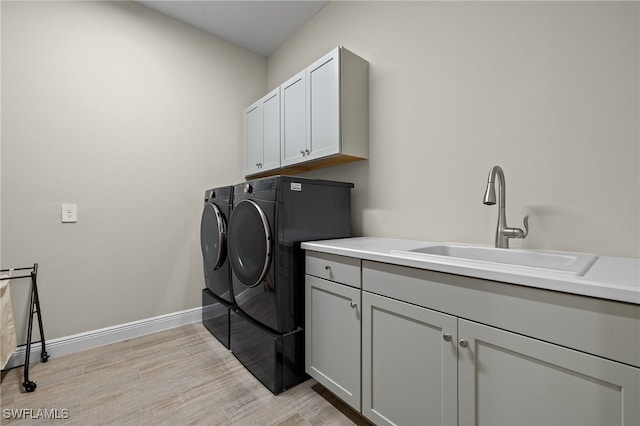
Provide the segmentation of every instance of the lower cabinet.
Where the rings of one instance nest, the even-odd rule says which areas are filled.
[[[460,425],[563,425],[640,425],[640,372],[637,368],[491,327],[460,319],[458,324],[459,340],[458,382],[459,420]]]
[[[640,371],[636,368],[548,343],[363,291],[362,349],[363,385],[362,413],[376,424],[399,425],[635,425],[640,424]]]
[[[457,348],[457,318],[385,297],[363,292],[363,319],[362,324],[363,366],[363,400],[362,413],[376,424],[399,425],[435,425],[440,424],[455,425],[457,421]]]
[[[546,299],[547,293],[516,297],[517,287],[498,288],[496,283],[370,262],[361,264],[359,259],[311,252],[307,254],[305,284],[305,371],[332,392],[377,425],[510,425],[563,426],[608,425],[640,426],[640,367],[618,360],[625,351],[609,351],[604,343],[587,346],[598,350],[588,353],[575,348],[606,334],[597,334],[594,323],[611,334],[615,323],[631,340],[637,336],[636,311],[608,305],[601,314],[591,299],[572,297],[569,302],[556,303],[551,311],[538,302]],[[531,334],[522,331],[522,317],[536,324]],[[587,328],[580,319],[598,316]],[[563,340],[579,342],[578,346],[563,345]],[[580,336],[571,340],[572,331]],[[619,358],[608,358],[608,352]]]
[[[308,374],[355,409],[360,411],[361,403],[361,342],[360,307],[361,289],[312,276],[306,274],[305,281],[305,369]]]

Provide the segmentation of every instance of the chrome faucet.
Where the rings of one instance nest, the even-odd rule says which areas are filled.
[[[497,176],[499,185],[498,212],[498,220],[495,239],[495,248],[509,248],[509,238],[519,238],[524,239],[528,234],[528,214],[524,218],[524,223],[525,231],[519,228],[511,228],[506,225],[505,198],[505,179],[503,171],[501,167],[496,165],[492,167],[488,177],[487,187],[484,195],[483,202],[486,205],[492,205],[496,204],[496,200],[495,181]]]

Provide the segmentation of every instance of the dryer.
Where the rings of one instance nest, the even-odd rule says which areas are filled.
[[[232,275],[232,287],[236,304],[230,314],[230,347],[235,356],[267,387],[276,394],[306,379],[304,368],[304,252],[299,245],[304,241],[351,237],[351,190],[354,184],[286,176],[277,176],[245,182],[234,187],[233,206],[228,232],[228,249]]]
[[[227,226],[232,206],[233,186],[226,186],[205,191],[204,207],[201,220],[200,235],[204,274],[205,287],[202,291],[203,314],[203,323],[210,332],[228,348],[229,344],[229,320],[230,310],[234,304],[234,299],[231,284],[231,272],[227,255]]]

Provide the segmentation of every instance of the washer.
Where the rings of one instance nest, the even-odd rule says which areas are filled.
[[[233,195],[233,186],[226,186],[205,191],[204,207],[202,215],[200,231],[205,287],[202,292],[203,314],[203,323],[210,332],[228,348],[229,344],[229,320],[230,310],[234,305],[234,300],[231,283],[231,272],[227,255],[227,226],[232,207]]]
[[[264,384],[275,394],[306,379],[304,371],[304,253],[299,244],[304,241],[351,237],[351,190],[354,184],[286,176],[277,176],[245,182],[234,187],[232,214],[229,223],[228,240],[229,260],[232,271],[232,287],[236,304],[230,315],[231,328],[230,347],[235,356]]]

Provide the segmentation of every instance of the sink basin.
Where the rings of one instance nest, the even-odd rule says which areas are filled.
[[[451,244],[441,244],[404,251],[396,251],[392,253],[407,255],[412,258],[418,257],[428,260],[457,264],[467,264],[471,263],[475,265],[479,263],[507,268],[526,269],[574,275],[583,275],[598,257],[594,254],[510,249]]]

